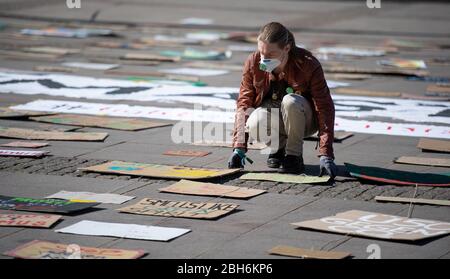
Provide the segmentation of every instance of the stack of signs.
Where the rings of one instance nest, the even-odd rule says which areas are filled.
[[[450,176],[446,175],[437,174],[431,173],[421,173],[401,171],[396,170],[372,167],[359,166],[347,163],[344,163],[348,171],[352,176],[357,178],[380,182],[385,183],[398,185],[423,186],[437,187],[439,186],[446,187],[450,186]]]
[[[50,227],[59,220],[60,220],[61,216],[60,215],[28,214],[0,214],[0,226],[23,227],[49,228]]]
[[[450,233],[450,223],[438,221],[410,218],[355,210],[351,210],[336,215],[315,220],[293,223],[294,226],[305,229],[309,229],[349,235],[363,236],[365,237],[394,240],[413,241],[446,235]]]
[[[417,146],[419,148],[423,150],[421,151],[428,151],[444,153],[450,153],[450,141],[439,140],[431,139],[420,139],[420,140]]]
[[[0,156],[6,156],[25,157],[41,157],[47,154],[49,152],[47,151],[36,151],[18,150],[14,150],[0,149]]]
[[[190,232],[190,229],[184,229],[153,226],[148,226],[132,224],[109,223],[103,222],[98,222],[85,220],[72,225],[55,231],[57,232],[82,235],[103,236],[108,236],[124,238],[160,241],[168,241]]]
[[[148,120],[144,120],[131,118],[112,118],[96,116],[92,116],[71,114],[59,114],[55,115],[36,117],[31,117],[30,119],[41,122],[53,123],[57,124],[70,125],[75,125],[91,127],[107,128],[121,130],[133,131],[171,125],[171,124],[156,122]]]
[[[167,187],[159,189],[159,191],[179,194],[196,195],[211,196],[215,196],[231,198],[240,198],[244,199],[256,196],[266,192],[265,190],[253,189],[248,188],[244,187],[230,186],[218,184],[197,182],[186,180],[182,180]]]
[[[204,202],[179,201],[145,198],[138,203],[130,206],[118,209],[121,212],[136,214],[173,217],[179,217],[201,219],[214,219],[227,214],[236,209],[239,205],[230,203]]]
[[[59,243],[55,243],[46,241],[35,240],[18,247],[11,251],[5,252],[4,255],[10,256],[15,258],[28,259],[136,259],[141,257],[146,254],[143,250],[129,250],[109,248],[83,247],[74,244],[68,245]]]
[[[90,167],[80,168],[80,170],[104,173],[108,173],[129,175],[151,177],[182,179],[202,179],[218,177],[235,173],[240,171],[240,169],[209,169],[189,167],[172,166],[153,164],[137,163],[118,161],[114,161]]]
[[[58,37],[77,38],[84,38],[94,36],[117,36],[112,30],[104,29],[87,29],[83,28],[77,29],[65,28],[61,28],[49,27],[51,28],[37,29],[22,29],[20,33],[25,35],[44,36]]]
[[[279,245],[273,248],[269,251],[270,254],[301,258],[306,259],[343,259],[351,256],[351,254],[346,252],[325,251],[304,249],[290,246]]]
[[[36,199],[32,198],[18,197],[0,196],[0,209],[11,210],[25,211],[42,212],[50,212],[55,213],[68,214],[79,211],[85,210],[93,207],[99,205],[99,203],[85,202],[73,202],[65,200],[55,199]]]

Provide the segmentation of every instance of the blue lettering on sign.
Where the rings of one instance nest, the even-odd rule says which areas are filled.
[[[134,167],[130,167],[116,166],[112,166],[108,168],[111,170],[118,171],[131,171],[140,170],[143,168]]]

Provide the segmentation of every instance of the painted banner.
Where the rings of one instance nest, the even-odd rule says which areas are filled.
[[[375,167],[359,166],[347,163],[344,163],[346,168],[350,175],[357,178],[380,182],[388,184],[411,186],[413,186],[446,187],[450,187],[450,176],[441,174],[429,173],[422,173],[402,171],[395,170]]]
[[[102,164],[88,167],[80,168],[80,170],[104,173],[124,174],[127,175],[151,177],[163,178],[186,179],[202,179],[219,177],[239,172],[241,169],[211,169],[190,167],[174,166],[154,164],[117,161],[112,161]]]
[[[107,128],[121,130],[133,131],[171,125],[171,124],[155,122],[147,120],[143,120],[130,118],[112,118],[96,116],[79,115],[71,114],[59,114],[55,115],[36,117],[31,117],[30,119],[41,122],[45,122],[50,123],[68,125],[74,125],[92,127]]]
[[[317,230],[348,235],[355,235],[373,238],[397,240],[412,241],[446,235],[450,233],[450,223],[438,221],[412,218],[407,218],[398,216],[355,210],[351,210],[345,212],[339,213],[334,216],[326,217],[320,219],[295,223],[291,224],[300,228]]]
[[[14,150],[0,149],[0,156],[6,156],[25,157],[41,157],[47,154],[49,152],[47,151],[36,151],[18,150]]]
[[[192,230],[186,229],[154,226],[150,226],[131,224],[112,223],[84,220],[72,225],[55,231],[57,232],[82,235],[101,236],[107,236],[134,239],[161,241],[168,241],[190,232]]]
[[[58,215],[31,214],[0,214],[0,226],[23,227],[49,228],[50,227],[59,220],[60,220],[62,216]]]
[[[247,188],[245,187],[241,187],[225,185],[209,183],[198,182],[186,180],[180,180],[180,181],[167,187],[161,188],[158,191],[180,194],[192,195],[209,196],[215,196],[231,198],[240,198],[245,199],[253,197],[261,194],[267,192],[264,190]]]
[[[144,215],[146,215],[192,218],[199,219],[215,219],[221,216],[228,214],[237,208],[240,205],[229,203],[205,202],[179,201],[145,198],[136,204],[126,207],[118,209],[121,212]]]
[[[86,202],[73,202],[65,200],[55,199],[38,199],[22,197],[17,197],[1,196],[0,194],[0,209],[9,210],[27,211],[42,212],[48,212],[66,214],[79,211],[85,210],[95,206],[99,205],[99,203]]]
[[[108,248],[86,247],[70,244],[71,245],[38,240],[34,240],[18,247],[13,250],[4,253],[4,255],[10,256],[15,258],[28,259],[136,259],[141,257],[146,254],[143,250],[131,250]]]
[[[305,184],[326,183],[330,180],[330,176],[321,176],[323,177],[304,175],[306,174],[296,175],[289,174],[271,173],[260,173],[255,172],[251,173],[247,173],[238,178],[240,179],[247,180],[257,180],[270,181],[288,183]]]

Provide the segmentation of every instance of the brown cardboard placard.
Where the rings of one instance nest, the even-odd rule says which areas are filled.
[[[288,183],[308,184],[323,183],[327,183],[330,179],[329,175],[320,176],[322,177],[316,176],[311,176],[303,174],[298,175],[294,174],[288,174],[268,172],[267,173],[259,172],[249,172],[239,177],[239,179],[248,180],[255,180],[270,181]]]
[[[291,224],[299,228],[309,229],[341,234],[383,239],[407,241],[413,241],[450,234],[450,223],[438,221],[403,217],[378,213],[355,210],[343,212],[335,215],[318,219],[295,223]]]
[[[46,131],[29,129],[18,128],[0,127],[0,137],[9,138],[27,139],[34,140],[50,140],[73,141],[102,141],[109,135],[106,133],[77,132]]]
[[[446,167],[450,167],[450,159],[444,158],[427,158],[411,156],[402,156],[400,157],[395,159],[394,161],[395,163],[404,164],[416,165],[433,166]]]
[[[212,169],[189,167],[164,165],[143,163],[139,163],[118,161],[112,161],[103,164],[82,168],[80,170],[104,173],[109,173],[130,175],[150,177],[184,179],[203,179],[217,177],[232,174],[240,171],[240,169]]]
[[[141,257],[146,254],[143,250],[130,250],[110,248],[84,247],[72,244],[70,245],[45,241],[35,240],[18,247],[13,250],[5,252],[4,255],[5,255],[17,258],[28,259],[136,259]]]
[[[19,51],[5,50],[0,50],[0,56],[3,56],[8,59],[21,60],[27,60],[46,61],[57,62],[62,61],[62,55],[49,54],[41,53],[35,53]]]
[[[393,197],[381,196],[377,196],[376,195],[375,200],[381,202],[394,202],[405,203],[426,204],[433,205],[450,206],[450,201],[448,200],[439,200],[427,199],[411,198]]]
[[[34,116],[51,115],[56,113],[46,112],[35,111],[15,110],[11,109],[7,107],[0,107],[0,118],[14,118],[25,117]]]
[[[197,61],[194,61],[183,64],[184,67],[203,68],[210,69],[217,69],[233,71],[241,71],[243,70],[243,66],[241,65],[229,64],[213,62]]]
[[[62,215],[38,214],[0,214],[0,226],[23,227],[49,228],[50,227],[59,220],[61,219]]]
[[[121,57],[120,58],[120,59],[127,60],[145,60],[165,62],[177,62],[181,60],[179,57],[169,57],[158,55],[146,53],[139,53],[135,52],[137,53],[128,53]]]
[[[269,250],[270,254],[286,256],[293,257],[308,259],[343,259],[351,256],[351,254],[347,252],[329,251],[313,250],[300,248],[289,246],[279,245]]]
[[[34,53],[42,53],[58,55],[62,55],[79,53],[81,49],[65,48],[56,47],[48,46],[36,46],[34,47],[26,47],[22,49],[22,51]]]
[[[254,189],[243,187],[225,185],[209,183],[196,182],[187,180],[183,180],[164,188],[160,188],[159,191],[180,194],[192,195],[211,196],[217,196],[231,198],[240,198],[244,199],[256,196],[266,192],[265,190]]]
[[[120,130],[133,131],[152,128],[172,125],[172,124],[157,122],[148,120],[144,120],[131,118],[122,118],[110,117],[92,116],[73,114],[56,114],[56,115],[36,117],[31,117],[30,119],[41,122],[45,122],[50,123],[66,125],[74,125],[92,127],[96,127],[114,129]]]
[[[126,207],[118,209],[118,211],[128,213],[144,215],[179,217],[201,219],[215,219],[224,215],[228,214],[237,208],[239,205],[231,203],[207,202],[177,201],[145,198],[136,204]]]
[[[370,74],[389,75],[412,76],[427,76],[430,74],[426,71],[422,70],[415,70],[395,69],[373,68],[361,68],[355,67],[335,66],[329,67],[325,66],[323,71],[330,73],[347,73]]]
[[[169,150],[165,152],[164,151],[163,155],[176,156],[180,156],[197,157],[203,157],[208,155],[212,153],[210,152],[203,151],[189,150]]]
[[[55,66],[40,65],[38,66],[33,67],[34,72],[35,71],[46,72],[57,72],[74,73],[80,70],[76,68],[65,67],[63,66]]]
[[[439,152],[450,153],[450,141],[431,139],[425,138],[421,138],[417,146],[419,148],[423,150],[424,151],[434,151]]]
[[[31,148],[38,148],[46,146],[50,145],[48,144],[50,143],[42,142],[36,142],[18,141],[15,141],[4,144],[1,144],[0,146],[5,147],[12,147]]]
[[[427,92],[439,93],[443,94],[450,95],[450,87],[446,86],[430,85],[426,88]]]

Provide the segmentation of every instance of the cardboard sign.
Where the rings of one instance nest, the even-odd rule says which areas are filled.
[[[82,69],[99,70],[107,70],[116,68],[120,66],[121,65],[115,64],[93,63],[75,62],[66,62],[61,64],[63,65],[61,66],[76,68]]]
[[[138,203],[130,206],[118,209],[121,212],[131,213],[135,214],[160,216],[177,217],[204,219],[214,219],[229,213],[237,208],[240,205],[229,203],[201,202],[183,201],[176,201],[155,199],[145,198]]]
[[[450,233],[450,223],[438,221],[410,218],[356,210],[351,210],[336,215],[315,220],[301,222],[292,224],[296,227],[349,235],[353,235],[374,238],[395,240],[414,241],[422,239],[446,235]]]
[[[35,111],[19,110],[15,110],[5,107],[0,107],[0,118],[18,118],[23,117],[34,116],[49,115],[54,114],[56,113],[49,112]]]
[[[31,148],[38,148],[46,146],[50,145],[48,144],[50,143],[40,142],[33,142],[19,141],[16,141],[8,143],[4,144],[1,144],[0,146],[5,147],[14,147]]]
[[[212,152],[197,151],[191,150],[170,150],[165,152],[164,151],[163,155],[175,156],[179,156],[196,157],[203,157],[208,155]]]
[[[63,216],[58,215],[54,215],[32,214],[0,214],[0,226],[24,227],[48,228],[50,227]]]
[[[4,255],[10,256],[15,258],[28,259],[136,259],[141,257],[146,254],[143,250],[129,250],[109,248],[85,247],[71,244],[71,245],[38,240],[34,240],[18,247],[13,250],[4,253]]]
[[[47,151],[37,151],[11,150],[0,149],[0,156],[6,156],[25,157],[41,157],[47,154],[49,152]]]
[[[135,198],[134,196],[128,196],[116,194],[108,193],[103,193],[101,194],[89,192],[79,192],[62,191],[46,197],[47,198],[59,199],[63,199],[73,201],[77,200],[78,201],[92,201],[102,203],[117,204],[121,204]]]
[[[106,133],[77,132],[44,131],[42,130],[25,129],[21,128],[16,128],[0,127],[0,137],[11,138],[27,139],[36,140],[50,140],[73,141],[102,141],[109,135]]]
[[[400,92],[384,91],[375,91],[362,89],[350,88],[339,88],[332,91],[336,94],[350,95],[361,96],[382,97],[401,97],[405,93]]]
[[[328,182],[331,178],[328,176],[324,176],[320,177],[316,176],[310,176],[302,174],[300,175],[285,174],[273,173],[248,173],[243,175],[238,179],[249,180],[258,180],[290,183],[305,184],[324,183]]]
[[[407,203],[424,204],[435,205],[446,206],[450,206],[450,201],[448,200],[441,200],[429,199],[409,198],[395,197],[381,196],[377,196],[376,195],[375,200],[379,202],[390,202]]]
[[[364,74],[383,75],[406,76],[416,76],[420,77],[429,75],[428,71],[421,70],[399,69],[394,69],[396,68],[391,69],[379,68],[367,68],[351,67],[335,66],[330,67],[324,67],[324,72],[335,73],[351,73]]]
[[[288,246],[280,245],[269,250],[270,254],[301,258],[306,259],[344,259],[352,255],[346,252],[325,251],[305,249]]]
[[[168,241],[190,232],[190,229],[184,229],[164,227],[154,226],[148,226],[132,224],[109,223],[84,220],[73,225],[57,230],[55,232],[73,234],[99,236],[107,236],[124,238],[160,241]]]
[[[41,122],[45,122],[57,124],[70,125],[75,125],[91,127],[108,128],[112,129],[133,131],[138,130],[167,126],[172,124],[163,123],[146,120],[135,119],[131,118],[112,118],[96,116],[79,115],[71,114],[57,114],[57,115],[37,117],[33,117],[29,119]]]
[[[411,156],[402,156],[394,160],[395,163],[405,164],[418,165],[433,166],[446,167],[450,167],[450,159],[442,158],[427,158]]]
[[[420,186],[439,187],[446,187],[450,186],[450,176],[441,174],[408,172],[382,168],[374,167],[359,166],[347,163],[344,163],[345,166],[350,175],[357,178],[398,185]]]
[[[450,141],[439,140],[429,139],[420,139],[418,145],[416,146],[424,151],[434,151],[439,152],[450,153]]]
[[[182,180],[174,184],[164,188],[160,188],[159,191],[172,193],[192,195],[211,196],[217,196],[231,198],[248,198],[256,196],[266,192],[265,190],[253,189],[244,187],[240,187],[217,184],[209,183],[196,182],[187,180]]]
[[[139,163],[117,161],[114,161],[90,167],[80,168],[80,170],[104,173],[109,173],[130,175],[163,178],[186,179],[203,179],[223,176],[235,173],[240,171],[240,169],[210,169],[189,167],[173,166],[153,164]]]
[[[159,55],[144,53],[140,53],[134,52],[136,53],[128,53],[124,55],[121,59],[130,60],[148,60],[152,61],[169,62],[175,62],[180,61],[180,58],[178,57],[167,57]]]
[[[22,197],[18,197],[0,196],[0,209],[11,210],[25,211],[42,212],[48,212],[66,214],[83,210],[99,205],[99,203],[83,202],[73,202],[65,200],[55,199],[38,199]]]
[[[28,47],[21,49],[24,51],[38,53],[43,53],[61,55],[72,54],[79,53],[80,51],[80,49],[63,48],[47,46],[36,47],[38,46],[34,47]]]

